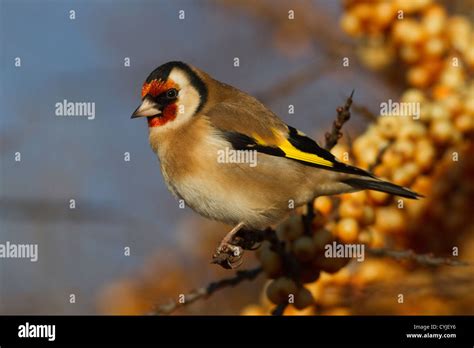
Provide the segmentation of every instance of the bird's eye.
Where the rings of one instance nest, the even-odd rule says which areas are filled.
[[[166,97],[169,99],[173,99],[177,97],[178,93],[179,92],[175,89],[174,88],[167,90]]]

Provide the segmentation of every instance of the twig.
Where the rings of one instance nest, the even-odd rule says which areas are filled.
[[[269,227],[265,230],[256,232],[258,240],[262,241],[265,240],[269,242],[271,246],[270,249],[276,253],[281,257],[283,264],[284,273],[300,284],[300,275],[301,271],[299,262],[298,261],[293,253],[287,251],[285,246],[285,242],[279,239],[276,233],[276,231]]]
[[[345,105],[337,108],[337,118],[333,123],[331,132],[327,132],[325,135],[326,142],[325,147],[327,150],[331,150],[337,143],[339,139],[342,135],[341,129],[345,122],[349,120],[351,115],[350,110],[353,101],[354,89],[351,94],[347,99]]]
[[[371,172],[379,165],[382,163],[383,157],[388,148],[394,143],[394,140],[392,138],[385,146],[380,149],[374,162],[368,167],[368,171]]]
[[[352,107],[354,111],[366,119],[371,122],[375,122],[377,120],[377,116],[365,106],[358,104],[354,103]]]
[[[190,292],[184,296],[184,301],[174,301],[167,304],[161,305],[154,310],[150,315],[165,315],[170,314],[179,308],[190,304],[202,298],[206,298],[218,290],[223,288],[235,286],[245,280],[254,280],[262,271],[261,266],[253,269],[247,270],[237,271],[235,276],[231,278],[228,278],[213,282],[205,287],[202,287]]]
[[[312,83],[323,75],[325,71],[329,70],[330,64],[328,63],[322,64],[318,62],[317,64],[311,64],[303,68],[295,73],[291,74],[270,88],[256,94],[257,99],[265,103],[269,103],[288,95],[309,84]]]
[[[311,232],[312,222],[314,219],[316,215],[314,209],[314,201],[312,200],[306,204],[306,212],[302,217],[302,221],[304,229],[304,234],[309,235],[313,234]]]
[[[274,308],[271,314],[273,315],[271,316],[282,316],[285,310],[288,305],[288,303],[280,303]]]
[[[389,257],[398,260],[410,260],[422,265],[433,266],[449,265],[450,266],[466,266],[470,265],[470,263],[446,257],[436,257],[431,254],[417,254],[412,250],[396,250],[384,248],[369,248],[367,251],[372,255],[376,257]]]
[[[329,151],[336,145],[338,141],[342,136],[341,129],[345,122],[349,120],[351,115],[350,110],[353,100],[354,90],[352,90],[351,95],[347,99],[344,105],[337,108],[337,118],[333,123],[331,132],[327,132],[325,136],[326,143],[325,148]],[[311,224],[315,217],[314,206],[314,201],[312,201],[307,203],[306,208],[306,214],[302,216],[303,221],[305,234],[310,234],[311,230]]]

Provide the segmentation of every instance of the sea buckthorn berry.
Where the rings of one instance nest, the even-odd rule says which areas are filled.
[[[342,218],[352,218],[360,221],[363,215],[363,205],[356,202],[352,200],[345,200],[343,201],[342,201],[339,207],[339,213]]]
[[[326,229],[319,229],[313,236],[313,242],[317,253],[323,250],[324,250],[325,246],[330,243],[335,239],[332,233]]]
[[[310,291],[304,287],[300,287],[302,288],[299,288],[295,295],[295,298],[294,307],[301,310],[313,304],[314,304],[314,299]]]
[[[376,216],[375,225],[378,230],[384,233],[401,233],[405,230],[406,224],[406,220],[403,214],[403,210],[396,207],[390,206],[392,207],[383,207],[377,208],[376,212]]]
[[[311,237],[307,236],[302,236],[294,241],[292,247],[292,249],[295,255],[300,261],[305,262],[311,260],[315,255],[316,249],[314,245],[313,240]]]
[[[357,241],[358,231],[359,233],[359,227],[357,221],[353,218],[343,218],[338,222],[337,227],[337,236],[340,240],[341,242],[346,243],[352,243]]]
[[[302,283],[310,283],[314,282],[319,279],[320,274],[320,270],[319,269],[314,267],[311,263],[305,263],[307,264],[303,264],[300,273],[300,279]]]
[[[289,297],[290,293],[291,294],[295,295],[298,289],[295,282],[291,279],[286,277],[281,277],[272,281],[267,287],[266,292],[268,299],[275,304],[288,303]]]
[[[347,258],[327,257],[325,257],[323,253],[322,255],[318,255],[314,260],[313,262],[313,266],[318,268],[328,273],[335,273],[345,266],[351,260]]]
[[[332,208],[332,201],[330,197],[326,196],[320,196],[314,200],[314,208],[318,211],[324,215],[328,215],[331,212]]]
[[[280,239],[284,239],[289,241],[293,241],[303,234],[304,230],[301,215],[295,215],[297,214],[291,216],[286,220],[276,227],[276,233]]]
[[[263,271],[266,273],[269,278],[274,278],[280,275],[282,271],[282,260],[280,256],[275,252],[269,249],[263,249],[259,257],[261,262]]]

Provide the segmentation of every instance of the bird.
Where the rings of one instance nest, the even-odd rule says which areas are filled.
[[[202,70],[180,61],[172,61],[159,66],[148,75],[141,88],[141,103],[130,118],[146,117],[149,131],[149,143],[159,159],[161,172],[168,189],[188,206],[202,216],[234,226],[229,235],[234,235],[239,229],[260,230],[279,224],[297,207],[302,206],[320,196],[334,195],[365,190],[375,190],[415,200],[422,196],[411,190],[380,179],[363,169],[338,161],[335,156],[302,132],[284,122],[268,108],[254,97],[232,86],[215,79]],[[245,161],[218,161],[222,153],[253,154],[255,159],[254,165]]]

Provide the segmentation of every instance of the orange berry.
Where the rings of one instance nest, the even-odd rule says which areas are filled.
[[[314,200],[314,208],[321,213],[325,215],[327,215],[331,212],[332,208],[332,201],[330,197],[326,196],[320,196]]]
[[[340,21],[340,25],[343,30],[349,35],[353,36],[357,36],[362,33],[362,28],[361,23],[358,17],[350,13],[345,13],[342,17]]]
[[[291,279],[286,277],[281,277],[272,281],[267,287],[266,292],[268,299],[275,304],[286,303],[288,302],[289,296],[290,294],[295,295],[298,289],[295,282]]]
[[[342,201],[339,207],[339,213],[342,218],[352,218],[358,220],[362,219],[363,211],[363,205],[356,202],[352,200],[346,200]]]
[[[335,273],[345,266],[351,260],[348,258],[328,258],[324,256],[324,254],[320,255],[319,255],[314,259],[313,264],[313,266],[318,268],[328,273]]]
[[[438,85],[436,85],[433,89],[433,95],[434,99],[438,100],[442,99],[446,97],[452,93],[452,88],[441,84]]]
[[[289,218],[276,227],[276,233],[280,239],[285,239],[291,241],[296,239],[303,234],[304,230],[302,219],[300,215],[291,215]]]
[[[319,278],[320,274],[320,269],[316,268],[311,264],[307,264],[302,267],[300,275],[300,279],[302,283],[310,283],[314,282]]]
[[[408,44],[416,44],[421,42],[426,39],[426,33],[424,28],[415,20],[410,18],[405,18],[407,19],[400,20],[396,22],[393,27],[393,36],[396,41],[402,42]]]
[[[367,205],[363,207],[363,214],[361,222],[365,225],[370,225],[374,223],[375,219],[375,213],[373,207]]]
[[[323,315],[334,316],[347,316],[351,315],[351,311],[350,308],[342,307],[334,307],[336,308],[331,308],[324,311],[323,314]]]
[[[455,119],[455,127],[460,131],[464,133],[471,132],[474,128],[474,116],[465,113],[460,115]]]
[[[407,79],[410,84],[416,87],[423,88],[427,87],[429,84],[431,79],[430,76],[430,71],[423,66],[416,66],[409,69],[407,75]]]
[[[371,231],[371,235],[370,246],[373,247],[382,247],[386,246],[386,239],[384,234],[376,228],[373,228]]]
[[[315,248],[317,252],[320,251],[324,250],[325,246],[330,243],[334,240],[334,237],[331,232],[326,229],[319,229],[313,236],[313,241]]]
[[[389,2],[380,2],[375,5],[375,14],[374,16],[377,23],[380,27],[385,27],[389,25],[392,21],[396,13],[393,4]]]
[[[384,204],[389,200],[390,196],[388,193],[381,192],[377,191],[374,191],[370,190],[372,191],[368,191],[368,196],[372,202],[380,205]]]
[[[418,176],[416,180],[412,187],[414,191],[424,195],[428,194],[431,188],[432,184],[432,179],[428,176]]]
[[[280,255],[273,251],[269,249],[263,249],[259,257],[262,265],[263,270],[269,278],[274,278],[280,275],[282,271],[282,261]]]
[[[316,213],[316,215],[312,221],[311,224],[311,230],[314,231],[315,231],[323,227],[327,224],[327,216],[324,215],[319,213]]]
[[[452,135],[455,130],[450,121],[446,120],[435,120],[435,121],[431,123],[430,130],[430,132],[433,138],[436,142],[440,144],[444,144],[450,141],[452,137]]]
[[[351,12],[358,18],[361,20],[369,20],[371,17],[373,12],[372,8],[373,7],[368,4],[364,3],[358,3],[353,7]]]
[[[412,158],[415,152],[415,146],[412,141],[409,140],[405,138],[406,139],[398,139],[393,145],[393,150],[397,152],[402,155],[405,160],[410,159]]]
[[[292,249],[294,253],[298,260],[305,262],[311,260],[315,255],[316,248],[315,248],[312,237],[306,236],[302,236],[293,242]]]
[[[429,140],[425,139],[421,139],[421,140],[417,142],[416,146],[415,157],[415,161],[421,170],[421,171],[425,171],[429,169],[434,165],[435,157],[436,153],[434,148]]]
[[[442,6],[438,5],[433,5],[427,9],[424,13],[422,20],[423,27],[428,34],[432,35],[436,35],[440,34],[445,30],[446,24],[446,10]]]
[[[382,207],[378,208],[377,207],[375,225],[378,230],[384,233],[400,233],[404,231],[406,226],[405,217],[401,209],[394,207]]]
[[[303,309],[313,304],[314,304],[314,299],[310,291],[304,287],[300,287],[302,288],[299,288],[295,295],[295,301],[293,305],[298,309]]]
[[[337,227],[337,235],[340,240],[344,243],[352,243],[356,241],[357,241],[358,231],[359,233],[359,228],[358,224],[356,220],[352,218],[343,218],[338,222]]]
[[[241,315],[248,316],[254,316],[265,315],[265,313],[262,307],[257,305],[248,305],[241,311]]]
[[[360,233],[359,232],[358,238],[358,242],[363,244],[370,245],[372,240],[372,237],[370,232],[366,230],[365,230]]]
[[[432,56],[439,56],[443,54],[445,52],[446,48],[446,42],[442,39],[438,37],[435,37],[428,40],[424,43],[424,51],[427,55]]]
[[[412,64],[417,62],[421,57],[421,53],[417,46],[413,44],[404,44],[400,47],[399,52],[401,59],[407,63]]]

